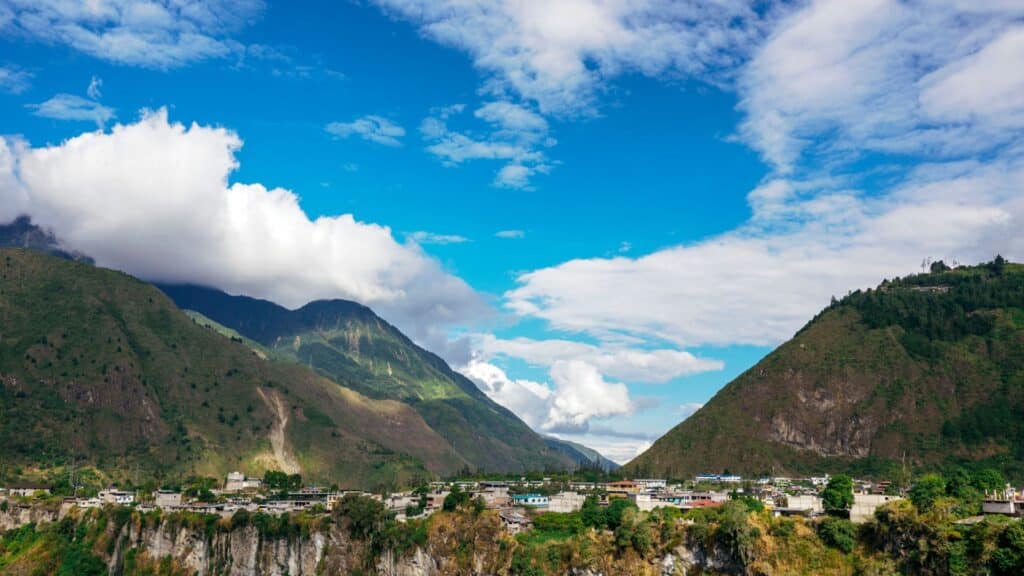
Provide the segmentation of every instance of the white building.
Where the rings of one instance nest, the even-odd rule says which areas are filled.
[[[822,499],[816,495],[787,495],[787,508],[791,510],[802,511],[814,514],[819,514],[823,512],[823,508]]]
[[[667,488],[667,483],[665,479],[636,479],[633,481],[637,484],[639,491],[663,491]]]
[[[99,492],[98,497],[104,504],[123,505],[129,505],[135,502],[135,493],[124,491],[113,488],[109,488]]]
[[[49,495],[52,487],[44,485],[27,483],[29,484],[17,484],[9,486],[7,491],[10,496],[21,497],[32,497],[38,495]]]
[[[585,502],[586,496],[575,492],[561,492],[550,497],[547,508],[552,512],[570,513],[580,510]]]
[[[225,491],[230,492],[234,492],[250,490],[259,490],[262,485],[262,480],[258,478],[250,478],[237,471],[228,473],[225,485]]]
[[[854,495],[854,501],[850,511],[850,520],[855,523],[863,523],[868,521],[874,517],[875,510],[886,503],[903,499],[897,496],[874,494],[866,494],[858,493]]]

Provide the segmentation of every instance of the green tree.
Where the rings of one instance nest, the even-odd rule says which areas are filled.
[[[470,494],[462,491],[456,484],[445,498],[442,507],[444,511],[449,512],[454,511],[470,502]]]
[[[841,517],[848,517],[850,508],[852,507],[854,499],[853,492],[853,484],[852,480],[849,476],[841,475],[831,477],[822,494],[822,499],[823,507],[829,515]]]
[[[946,483],[943,477],[937,474],[927,474],[918,478],[914,483],[909,492],[909,497],[911,501],[918,510],[923,512],[931,510],[938,499],[943,497],[946,493]]]
[[[852,552],[856,542],[856,526],[847,519],[834,517],[825,517],[817,526],[816,532],[821,540],[828,546],[838,549],[845,553]]]
[[[586,497],[581,509],[581,516],[583,524],[588,527],[599,528],[604,527],[606,520],[604,511],[600,506],[598,496],[591,495]]]
[[[614,531],[622,524],[625,512],[629,509],[637,509],[636,505],[629,500],[624,498],[620,498],[612,501],[605,510],[605,523],[607,528]]]

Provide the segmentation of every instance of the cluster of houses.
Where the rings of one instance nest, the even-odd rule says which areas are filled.
[[[775,515],[815,516],[825,513],[820,491],[830,481],[828,476],[801,478],[774,477],[745,482],[740,476],[725,474],[700,474],[688,485],[670,484],[664,479],[637,479],[608,482],[554,482],[549,478],[538,480],[433,482],[425,492],[399,492],[383,495],[352,491],[330,491],[312,485],[267,499],[262,480],[233,471],[227,476],[223,489],[211,489],[215,502],[204,502],[188,498],[175,490],[156,490],[140,501],[135,492],[110,487],[93,497],[65,499],[65,505],[89,508],[111,505],[136,507],[141,510],[192,511],[229,517],[239,511],[275,513],[333,509],[346,495],[356,494],[378,500],[400,521],[428,516],[442,508],[448,495],[456,489],[482,501],[485,508],[497,510],[507,532],[514,534],[532,528],[531,511],[566,513],[579,511],[590,494],[597,495],[601,506],[618,499],[627,499],[644,511],[665,507],[687,510],[720,506],[737,495],[757,499]],[[866,522],[880,506],[902,498],[892,494],[888,482],[855,481],[850,519],[856,523]],[[1008,485],[1004,490],[987,494],[983,506],[984,514],[1024,516],[1024,491],[1017,491]],[[27,498],[50,494],[51,487],[37,484],[19,484],[0,489],[0,497]]]

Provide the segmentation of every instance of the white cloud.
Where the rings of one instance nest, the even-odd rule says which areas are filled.
[[[25,71],[15,67],[5,66],[0,66],[0,91],[16,94],[23,92],[28,88],[30,84],[31,74]]]
[[[368,115],[349,122],[332,122],[326,125],[325,130],[329,133],[340,138],[346,138],[353,135],[357,135],[365,140],[388,146],[396,147],[401,145],[400,139],[405,136],[405,129],[384,117],[374,115]]]
[[[739,75],[740,107],[747,115],[739,132],[773,165],[784,173],[794,169],[803,157],[820,157],[829,162],[848,161],[867,151],[953,155],[987,150],[1013,140],[1006,130],[1006,118],[1015,118],[1019,127],[1024,102],[1019,92],[1024,79],[1019,63],[1022,43],[1020,18],[1024,15],[1024,7],[1018,3],[988,2],[869,0],[853,3],[840,0],[816,0],[784,19]]]
[[[91,79],[89,84],[87,88],[87,94],[90,99],[94,100],[98,100],[102,95],[101,88],[103,83],[102,79],[94,75]]]
[[[222,57],[242,47],[230,37],[233,33],[256,18],[263,10],[262,0],[96,0],[88,2],[70,2],[63,0],[0,0],[0,26],[8,35],[17,34],[45,42],[64,44],[95,57],[123,64],[156,68],[170,68],[209,58]]]
[[[600,370],[602,374],[629,382],[662,383],[678,377],[722,369],[722,361],[699,358],[686,351],[666,349],[645,350],[610,344],[598,346],[575,341],[555,339],[537,340],[526,338],[500,339],[488,334],[477,337],[476,347],[482,358],[503,357],[521,359],[532,365],[549,367],[560,362],[582,361]]]
[[[94,122],[101,127],[115,117],[114,110],[95,101],[69,94],[57,94],[45,102],[34,105],[29,105],[35,115],[43,117],[61,120],[84,121]]]
[[[460,370],[495,401],[509,408],[533,428],[545,432],[568,433],[586,432],[592,420],[630,413],[635,409],[625,384],[606,381],[595,367],[583,361],[558,361],[551,366],[550,376],[555,386],[527,380],[514,380],[509,378],[505,372],[492,364],[476,358]]]
[[[434,110],[433,115],[425,119],[420,126],[421,135],[428,143],[427,150],[441,159],[445,165],[454,166],[470,160],[497,160],[507,162],[498,171],[493,182],[494,186],[523,189],[530,189],[530,178],[539,173],[548,173],[552,166],[543,149],[553,146],[556,142],[548,134],[549,128],[546,120],[528,108],[505,101],[488,102],[474,112],[474,116],[487,124],[487,130],[483,135],[453,130],[448,127],[449,120],[462,112],[465,107],[458,105]]]
[[[422,343],[438,335],[441,326],[477,320],[489,310],[476,293],[460,279],[448,274],[414,244],[399,244],[387,227],[358,221],[350,214],[310,220],[302,210],[296,193],[280,188],[269,189],[258,183],[227,183],[237,165],[236,153],[243,141],[229,129],[169,123],[165,110],[146,114],[139,122],[81,135],[54,146],[35,148],[8,139],[0,140],[0,218],[8,220],[23,211],[41,226],[51,228],[70,246],[94,257],[99,265],[119,269],[153,281],[200,283],[271,300],[293,307],[318,298],[349,298],[369,305]]]
[[[962,263],[988,260],[996,254],[1024,259],[1024,146],[1021,54],[1023,5],[1008,3],[990,3],[818,0],[794,7],[739,72],[740,109],[746,114],[739,133],[778,170],[747,196],[753,213],[746,224],[720,235],[636,257],[578,259],[520,275],[518,287],[505,293],[505,306],[524,317],[540,318],[556,329],[588,333],[600,339],[619,337],[668,340],[682,346],[746,344],[771,345],[787,338],[835,295],[876,284],[884,277],[914,272],[924,257],[958,258]],[[872,175],[853,173],[854,162],[876,152],[904,156]]]
[[[513,229],[508,230],[502,230],[495,233],[496,237],[504,239],[521,239],[525,237],[525,231],[521,230]]]
[[[645,0],[637,2],[611,2],[600,0],[567,0],[556,2],[541,0],[485,0],[474,2],[455,0],[376,0],[385,9],[418,25],[425,36],[469,53],[476,67],[486,74],[485,89],[495,95],[511,94],[536,103],[543,114],[590,112],[596,96],[607,79],[626,73],[703,75],[711,68],[730,68],[738,59],[737,54],[758,35],[758,16],[749,3],[741,0],[718,0],[711,2],[668,0]]]
[[[435,244],[442,245],[455,244],[469,242],[469,238],[460,235],[440,234],[424,231],[417,231],[407,234],[407,238],[419,244]]]
[[[668,248],[639,257],[579,259],[520,275],[519,286],[505,294],[506,305],[521,316],[541,318],[557,329],[589,333],[604,339],[612,335],[667,339],[682,346],[746,344],[773,345],[789,337],[835,295],[877,284],[882,278],[914,272],[924,256],[956,258],[963,262],[987,260],[998,253],[1021,259],[1024,252],[1024,202],[1019,191],[1024,185],[1024,155],[989,164],[958,165],[960,171],[952,172],[950,166],[927,166],[887,194],[868,197],[849,192],[810,195],[774,206],[776,217],[755,217],[741,229],[693,244]]]

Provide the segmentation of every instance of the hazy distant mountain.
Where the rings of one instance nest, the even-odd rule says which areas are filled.
[[[898,466],[897,462],[925,465],[982,460],[1017,477],[1024,477],[1024,266],[998,261],[951,271],[938,264],[934,272],[886,282],[874,290],[855,292],[827,308],[791,339],[725,387],[700,410],[667,433],[649,449],[623,468],[628,473],[686,477],[698,472],[727,470],[749,474],[805,470],[880,471]]]
[[[544,438],[548,445],[553,448],[572,458],[579,468],[596,468],[608,472],[616,471],[620,466],[619,464],[606,458],[596,451],[583,445],[573,442],[549,436],[545,436]]]

